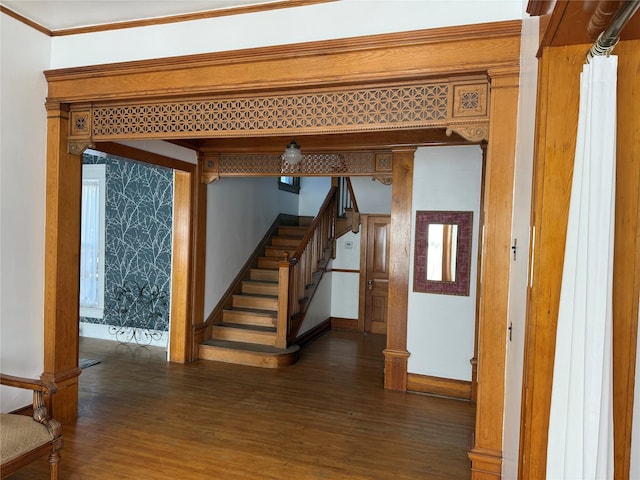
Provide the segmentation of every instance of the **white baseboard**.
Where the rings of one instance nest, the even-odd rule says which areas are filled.
[[[84,337],[100,339],[113,341],[117,341],[116,336],[109,332],[109,325],[87,323],[83,322],[80,322],[80,336]],[[163,335],[157,340],[152,339],[148,345],[167,348],[168,342],[168,332],[152,331],[150,333],[158,333]],[[135,344],[135,339],[131,342]]]

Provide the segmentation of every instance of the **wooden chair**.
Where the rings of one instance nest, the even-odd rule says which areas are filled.
[[[45,394],[53,395],[56,391],[55,387],[42,381],[0,374],[0,384],[20,388],[33,390],[33,416],[14,414],[0,414],[0,466],[1,479],[5,478],[39,457],[48,454],[49,458],[51,480],[58,480],[58,468],[63,441],[61,433],[61,424],[48,416],[44,400]]]

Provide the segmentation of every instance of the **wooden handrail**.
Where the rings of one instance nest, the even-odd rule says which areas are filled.
[[[314,219],[307,230],[306,234],[301,241],[292,258],[292,261],[298,261],[295,259],[299,259],[302,253],[318,225],[321,220],[323,213],[327,210],[331,203],[335,198],[338,188],[336,187],[331,187],[321,207],[320,207],[318,215]]]
[[[278,299],[278,314],[276,338],[276,347],[281,348],[286,348],[290,342],[294,340],[310,301],[311,296],[320,278],[314,279],[314,275],[321,270],[335,250],[334,246],[338,188],[334,186],[329,191],[317,215],[310,225],[292,257],[285,257],[279,264],[279,277],[280,285]]]
[[[347,187],[350,197],[353,210],[354,213],[359,213],[359,209],[357,203],[350,178],[351,177],[344,177],[346,182]]]

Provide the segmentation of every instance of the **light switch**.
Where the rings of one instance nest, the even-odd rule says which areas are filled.
[[[346,250],[350,250],[353,249],[353,242],[351,241],[346,241],[345,240],[344,247]]]

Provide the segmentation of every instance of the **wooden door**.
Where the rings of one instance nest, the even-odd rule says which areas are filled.
[[[367,239],[366,243],[365,294],[365,331],[373,333],[386,334],[387,326],[388,287],[389,279],[389,236],[390,215],[385,215],[368,217],[366,233]]]

